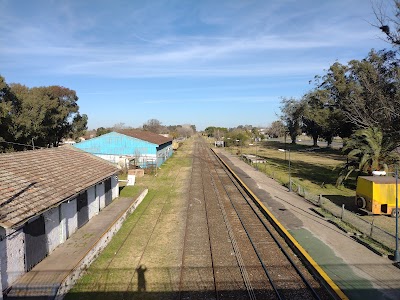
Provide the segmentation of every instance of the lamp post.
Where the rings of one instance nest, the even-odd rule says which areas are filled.
[[[400,256],[398,244],[398,220],[399,216],[398,199],[398,166],[396,165],[394,174],[395,176],[395,216],[396,220],[395,223],[396,228],[395,231],[395,250],[394,254],[393,259],[396,263],[400,261]],[[386,171],[374,171],[371,173],[375,176],[379,176],[386,175]],[[389,172],[392,173],[394,172]]]
[[[395,237],[396,241],[395,248],[394,257],[394,261],[397,262],[400,260],[400,255],[398,247],[398,217],[399,212],[398,207],[398,166],[396,165],[395,173],[396,187],[395,208],[396,210],[396,226]]]
[[[286,143],[287,131],[285,131],[284,140],[284,144],[285,150],[284,148],[285,152],[285,162],[286,160],[286,151],[287,147]]]
[[[289,184],[289,192],[293,191],[292,190],[291,177],[291,164],[290,153],[290,149],[284,150],[286,149],[277,149],[280,150],[278,151],[285,152],[285,160],[286,158],[286,152],[288,152],[288,160],[289,158],[288,162]]]

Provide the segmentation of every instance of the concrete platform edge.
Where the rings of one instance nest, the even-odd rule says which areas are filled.
[[[74,285],[77,281],[98,255],[107,245],[111,240],[111,239],[118,231],[121,227],[126,218],[132,213],[143,200],[148,193],[148,189],[145,189],[126,211],[121,214],[109,228],[105,231],[101,237],[86,254],[77,264],[71,272],[63,280],[59,288],[55,297],[56,300],[62,300],[68,292]]]
[[[336,299],[348,300],[348,297],[344,293],[328,275],[315,261],[305,250],[294,238],[286,229],[265,206],[258,198],[250,189],[241,179],[218,154],[212,149],[211,149],[218,158],[229,171],[236,179],[239,183],[245,190],[252,199],[256,201],[256,205],[263,211],[267,214],[266,215],[276,229],[281,232],[282,235],[288,243],[297,254],[298,255],[303,257],[308,264],[309,267],[314,271],[314,275],[320,278],[320,282],[325,285],[326,288],[331,291],[331,295]]]

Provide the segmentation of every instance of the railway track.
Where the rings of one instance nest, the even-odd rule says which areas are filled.
[[[187,212],[186,226],[179,289],[179,299],[197,298],[206,299],[331,299],[332,297],[324,287],[313,276],[294,253],[243,189],[229,173],[217,157],[201,139],[195,145]]]

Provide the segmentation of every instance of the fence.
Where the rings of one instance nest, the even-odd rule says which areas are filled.
[[[361,218],[357,215],[349,210],[345,209],[344,205],[341,207],[332,202],[328,199],[320,195],[318,196],[309,193],[299,184],[293,181],[292,182],[292,189],[304,198],[327,211],[344,222],[348,224],[366,236],[378,242],[388,248],[394,250],[396,241],[395,236],[379,227],[374,225],[373,222],[369,222]]]
[[[327,211],[334,216],[340,219],[345,223],[356,229],[364,235],[372,239],[391,250],[395,250],[396,236],[373,224],[373,222],[368,222],[349,210],[345,209],[344,205],[341,207],[337,205],[328,199],[320,195],[316,195],[308,192],[302,185],[295,181],[291,180],[292,190],[304,198]],[[258,169],[262,171],[271,177],[282,183],[286,181],[282,178],[275,178],[275,174],[273,170],[258,165]],[[250,163],[253,167],[255,165]]]

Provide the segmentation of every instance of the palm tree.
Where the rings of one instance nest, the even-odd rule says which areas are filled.
[[[341,168],[336,184],[338,186],[349,177],[352,172],[357,171],[358,174],[365,173],[371,175],[373,170],[379,170],[388,171],[388,166],[399,161],[399,155],[393,151],[397,148],[399,142],[386,136],[385,136],[381,129],[374,127],[369,127],[371,128],[362,129],[355,131],[350,137],[343,150],[347,155],[348,161],[340,166]]]

